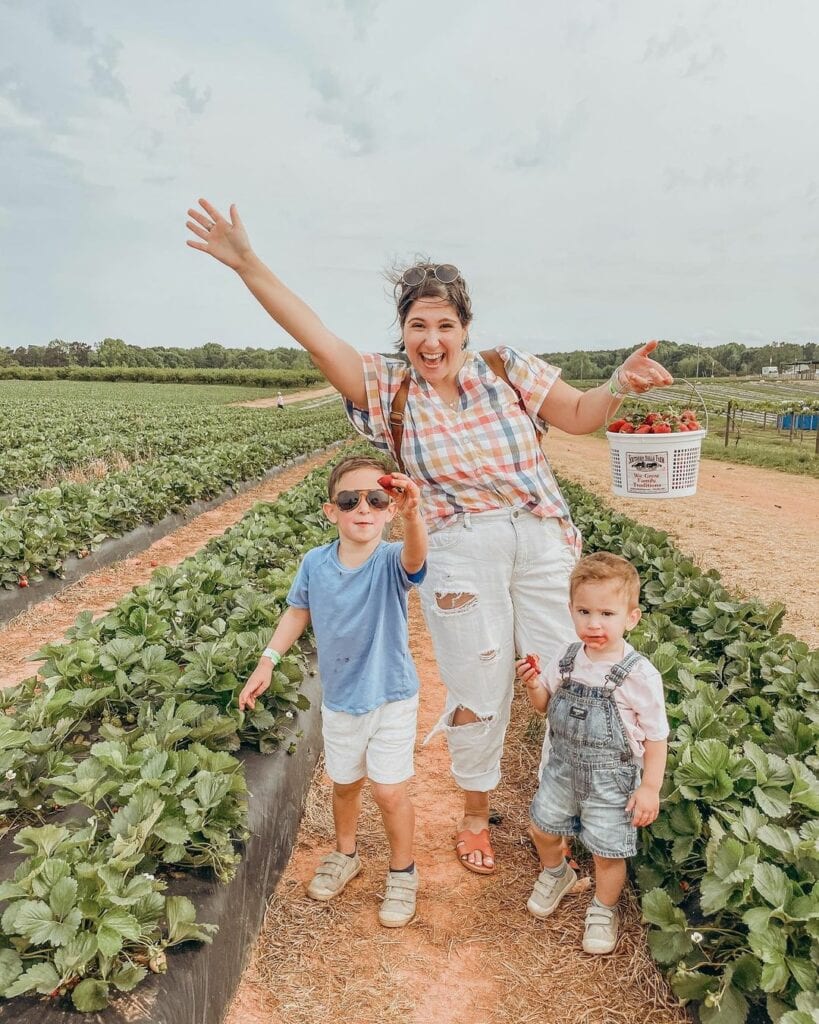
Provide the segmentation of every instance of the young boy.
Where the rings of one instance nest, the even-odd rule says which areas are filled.
[[[339,539],[309,551],[302,561],[287,598],[289,605],[239,699],[240,708],[253,708],[257,697],[269,687],[274,668],[311,621],[317,644],[319,669],[323,687],[322,725],[327,773],[332,780],[336,849],[321,861],[307,890],[312,899],[329,900],[338,895],[362,867],[357,850],[356,835],[364,781],[369,778],[374,799],[381,811],[391,851],[385,898],[378,913],[381,925],[399,928],[413,919],[419,878],[413,860],[414,812],[408,793],[408,780],[412,777],[419,681],[408,647],[407,592],[426,575],[427,534],[420,512],[420,493],[416,484],[403,474],[393,473],[387,490],[378,483],[387,474],[383,464],[369,457],[342,458],[330,474],[324,513],[338,528]],[[382,540],[383,529],[398,511],[404,520],[404,543],[387,543]]]
[[[636,854],[636,828],[650,824],[657,818],[667,750],[668,725],[661,677],[655,668],[622,638],[639,620],[639,577],[633,566],[620,556],[602,552],[581,558],[570,577],[570,611],[579,640],[554,659],[541,675],[526,658],[516,662],[517,675],[524,681],[530,702],[536,710],[548,713],[549,733],[544,748],[540,785],[530,807],[531,833],[543,868],[526,907],[537,918],[549,917],[576,882],[576,874],[563,858],[563,837],[578,836],[594,857],[596,890],[586,915],[583,950],[593,954],[611,953],[616,946],[619,928],[617,904],[626,879],[626,858]]]

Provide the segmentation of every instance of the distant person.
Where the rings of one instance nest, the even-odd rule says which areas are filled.
[[[624,640],[624,633],[640,620],[639,596],[640,580],[636,569],[621,556],[601,552],[581,558],[570,577],[570,609],[578,640],[552,659],[541,675],[525,657],[516,663],[517,674],[525,684],[530,702],[537,711],[548,714],[549,733],[544,745],[540,784],[530,807],[531,830],[542,868],[526,907],[537,919],[550,916],[578,879],[564,856],[564,838],[578,837],[593,856],[595,868],[595,894],[586,913],[583,950],[593,955],[613,952],[619,933],[618,903],[626,878],[626,858],[636,855],[637,828],[649,825],[657,818],[667,753],[668,726],[662,679],[655,667]]]
[[[390,848],[390,863],[378,921],[386,927],[401,927],[414,918],[419,880],[413,858],[414,814],[407,783],[413,775],[419,681],[408,646],[407,594],[426,574],[427,532],[419,511],[420,491],[408,477],[395,473],[388,493],[378,482],[387,470],[374,458],[353,456],[341,460],[330,473],[325,514],[338,528],[339,539],[309,551],[303,558],[287,598],[288,606],[262,656],[239,696],[239,708],[254,708],[256,699],[270,687],[274,669],[285,653],[311,623],[315,635],[323,690],[322,718],[326,771],[333,783],[333,811],[337,848],[322,859],[307,890],[314,900],[334,899],[362,869],[356,839],[363,784],[369,779],[374,800],[380,808]],[[403,517],[404,543],[383,542],[382,529],[398,513]]]
[[[306,349],[317,367],[346,399],[348,416],[357,430],[392,456],[420,486],[430,538],[429,572],[419,593],[447,696],[442,715],[433,732],[445,733],[455,780],[464,793],[464,815],[454,840],[455,854],[465,869],[485,875],[496,869],[489,831],[489,794],[499,784],[501,758],[514,687],[514,650],[538,650],[546,656],[564,648],[574,634],[568,610],[568,580],[582,542],[540,443],[546,422],[572,434],[590,433],[601,427],[628,391],[641,392],[673,382],[669,373],[649,356],[658,343],[651,341],[630,355],[603,385],[582,392],[560,380],[560,368],[506,345],[482,352],[468,351],[472,306],[466,283],[455,265],[421,261],[393,275],[402,358],[360,352],[339,337],[256,256],[234,205],[228,221],[204,198],[186,224],[195,237],[186,243],[234,269],[266,311]]]
[[[284,409],[285,405],[284,399],[282,394],[280,391],[277,393],[276,406],[277,409]]]

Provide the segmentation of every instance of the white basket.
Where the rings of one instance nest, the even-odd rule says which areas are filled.
[[[606,432],[610,450],[613,494],[624,497],[659,499],[686,497],[696,493],[701,446],[706,430],[660,434],[630,434]]]

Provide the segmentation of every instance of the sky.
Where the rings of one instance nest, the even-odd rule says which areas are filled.
[[[535,352],[622,347],[656,337],[699,344],[819,341],[819,60],[819,6],[809,0],[689,0],[684,4],[667,0],[522,0],[503,5],[480,0],[240,0],[235,1],[0,0],[0,346],[45,344],[53,338],[95,344],[108,335],[139,345],[275,346],[294,343],[258,306],[232,271],[185,245],[187,209],[203,195],[224,211],[235,201],[257,253],[336,333],[362,350],[386,350],[395,339],[394,308],[383,271],[418,254],[458,265],[470,287],[475,315],[470,335],[477,346],[504,343]]]

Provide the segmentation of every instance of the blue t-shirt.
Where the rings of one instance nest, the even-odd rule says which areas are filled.
[[[421,582],[426,574],[426,564],[416,574],[408,575],[400,560],[403,544],[382,542],[366,562],[354,569],[345,567],[338,559],[338,540],[308,551],[302,561],[287,597],[288,605],[309,610],[317,645],[324,704],[330,709],[357,715],[366,713],[386,703],[406,699],[416,694],[419,688],[417,673],[408,648],[407,594],[413,585]]]

